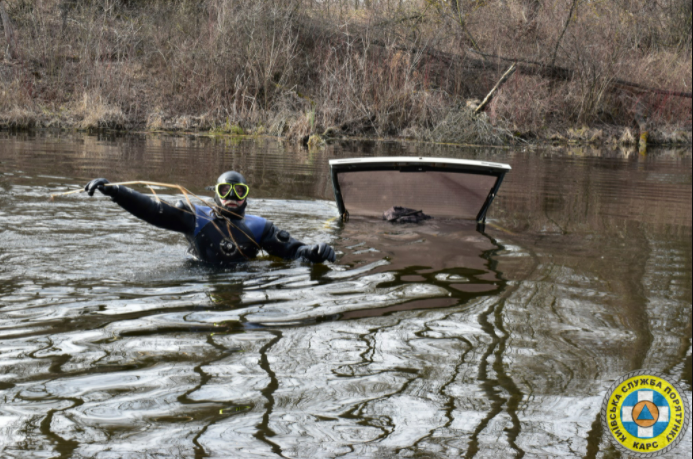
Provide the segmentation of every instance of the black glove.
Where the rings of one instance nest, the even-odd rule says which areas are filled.
[[[321,263],[325,261],[335,262],[336,256],[334,249],[329,245],[325,243],[321,243],[317,245],[301,246],[296,253],[298,258],[302,258],[313,263]]]
[[[98,178],[91,181],[85,186],[84,190],[88,193],[89,196],[93,196],[94,192],[98,189],[102,194],[113,197],[118,193],[118,186],[104,186],[110,182],[104,178]]]

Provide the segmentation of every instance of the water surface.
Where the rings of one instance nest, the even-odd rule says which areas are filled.
[[[193,137],[35,136],[2,134],[0,141],[0,457],[556,457],[619,457],[602,435],[598,415],[605,389],[625,372],[643,368],[660,371],[679,382],[691,398],[691,152],[656,152],[646,155],[605,152],[458,149],[412,144],[343,143],[315,152],[267,140],[234,141]],[[339,252],[337,264],[315,265],[264,257],[230,270],[213,270],[188,259],[184,237],[141,223],[104,197],[71,196],[48,201],[49,194],[81,187],[90,179],[103,176],[113,181],[142,180],[181,184],[202,197],[220,173],[233,168],[244,173],[251,187],[250,209],[305,242],[330,242]],[[393,225],[380,221],[337,222],[327,162],[331,158],[376,155],[429,155],[508,162],[513,167],[490,211],[485,235],[471,225],[434,219],[419,225]],[[691,432],[669,457],[691,456]],[[157,195],[170,201],[181,198],[175,190],[156,188]]]

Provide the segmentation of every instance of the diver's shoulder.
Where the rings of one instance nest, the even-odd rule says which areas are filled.
[[[195,212],[199,214],[200,213],[207,215],[211,215],[213,211],[211,207],[203,205],[199,205],[193,204],[193,208]]]
[[[260,216],[249,214],[246,213],[244,217],[248,222],[258,222],[263,221],[261,222],[266,222],[269,221],[265,218]]]
[[[246,225],[250,228],[254,235],[256,240],[259,241],[263,240],[265,237],[273,231],[274,226],[272,222],[266,218],[255,215],[249,214],[245,214],[245,221]]]

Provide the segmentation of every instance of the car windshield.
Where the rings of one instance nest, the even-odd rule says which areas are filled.
[[[404,161],[400,158],[368,158],[365,162],[358,159],[331,161],[333,181],[337,203],[341,213],[347,212],[349,216],[382,217],[384,212],[396,206],[420,211],[435,218],[470,219],[477,220],[485,215],[485,206],[490,203],[489,195],[497,190],[504,175],[510,168],[501,164],[431,158],[408,158]]]

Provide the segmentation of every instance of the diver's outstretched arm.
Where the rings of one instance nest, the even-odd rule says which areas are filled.
[[[103,194],[111,197],[114,202],[135,216],[151,224],[164,229],[185,233],[193,233],[195,226],[195,218],[194,211],[186,206],[174,206],[164,201],[156,200],[121,185],[105,186],[109,182],[105,179],[101,178],[90,181],[85,187],[85,190],[91,197],[97,189]]]
[[[268,221],[264,230],[261,242],[261,247],[271,255],[280,257],[286,259],[297,259],[301,258],[314,263],[321,263],[327,261],[335,262],[336,257],[335,250],[327,244],[323,243],[315,245],[307,245],[292,238],[288,232],[276,228],[272,223]]]

